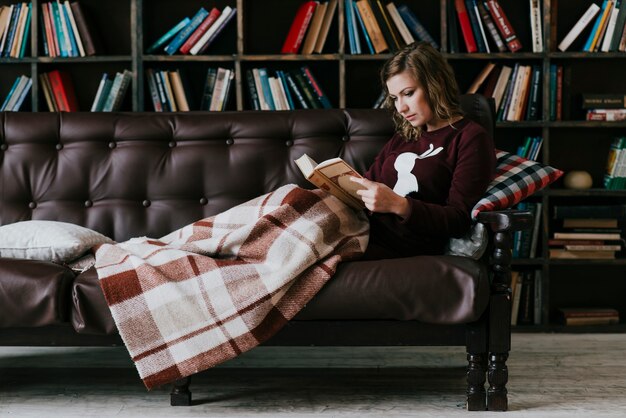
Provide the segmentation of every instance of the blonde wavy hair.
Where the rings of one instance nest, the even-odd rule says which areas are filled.
[[[394,103],[390,96],[386,83],[392,77],[406,71],[410,73],[423,89],[428,103],[436,117],[442,120],[450,120],[463,114],[460,108],[459,99],[459,89],[452,68],[440,53],[427,42],[415,42],[397,51],[394,56],[385,63],[380,73],[381,81],[386,96],[383,106],[393,111],[393,118],[398,131],[409,141],[418,140],[424,129],[420,126],[414,127],[396,111]]]

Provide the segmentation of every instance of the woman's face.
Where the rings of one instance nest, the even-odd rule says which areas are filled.
[[[394,103],[396,111],[401,115],[414,127],[422,126],[426,126],[428,130],[432,130],[437,123],[436,118],[426,98],[425,92],[421,86],[411,75],[409,71],[405,71],[389,78],[386,83],[389,94]]]

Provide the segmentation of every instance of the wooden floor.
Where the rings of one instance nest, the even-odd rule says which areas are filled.
[[[124,348],[42,348],[0,347],[0,416],[23,417],[172,417],[393,417],[504,416],[494,412],[464,412],[463,398],[465,387],[465,352],[459,347],[381,348],[287,348],[261,347],[223,366],[204,373],[193,381],[194,406],[173,408],[169,406],[169,387],[146,392]],[[510,412],[505,416],[522,417],[626,417],[626,334],[513,334],[513,353],[509,361],[509,392]]]

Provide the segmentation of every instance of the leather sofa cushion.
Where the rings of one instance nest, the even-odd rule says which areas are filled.
[[[0,328],[17,327],[36,327],[57,324],[68,321],[69,311],[69,299],[71,283],[74,277],[74,273],[64,266],[45,261],[20,259],[0,258]]]
[[[412,320],[436,324],[450,324],[471,322],[479,318],[488,304],[489,294],[489,281],[486,269],[479,263],[469,258],[452,256],[419,256],[401,259],[341,263],[336,274],[293,320],[385,319]],[[71,317],[72,324],[78,333],[99,334],[113,334],[117,330],[99,285],[95,269],[91,268],[76,278],[73,288],[73,307]]]

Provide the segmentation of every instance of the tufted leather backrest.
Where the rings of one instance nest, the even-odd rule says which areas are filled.
[[[57,220],[87,226],[119,241],[135,236],[159,237],[193,221],[212,215],[288,183],[310,187],[292,161],[305,153],[319,161],[339,155],[362,172],[368,168],[377,152],[394,132],[388,112],[378,110],[344,110],[332,109],[271,112],[229,112],[157,114],[151,113],[0,113],[0,225],[31,219]],[[476,119],[492,133],[494,124],[493,114],[486,99],[476,95],[463,98],[463,108],[472,119]]]

